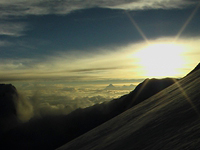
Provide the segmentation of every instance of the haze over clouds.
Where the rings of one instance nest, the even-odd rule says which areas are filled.
[[[41,84],[35,85],[31,84],[25,84],[22,86],[17,86],[19,98],[17,105],[17,110],[20,120],[25,121],[25,122],[34,117],[55,116],[68,114],[74,110],[80,108],[84,108],[112,100],[130,92],[136,87],[132,85],[128,86],[122,85],[124,86],[116,86],[115,89],[110,89],[105,86],[101,88],[98,86],[89,88],[67,87],[67,84],[53,84],[49,85],[44,83],[45,84]]]

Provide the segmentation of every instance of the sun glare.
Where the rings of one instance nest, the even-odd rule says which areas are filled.
[[[150,77],[162,78],[163,77],[176,77],[180,75],[180,70],[184,65],[185,62],[184,61],[183,53],[185,49],[184,48],[182,45],[171,43],[159,43],[157,44],[150,44],[144,48],[136,52],[134,56],[137,60],[138,65],[141,66],[141,67],[143,71],[143,76]]]

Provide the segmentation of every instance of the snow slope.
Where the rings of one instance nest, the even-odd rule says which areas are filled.
[[[168,149],[181,150],[200,149],[200,80],[200,70],[196,70],[193,72],[174,84],[153,96],[121,114],[99,126],[57,149],[59,150],[123,150],[142,149],[149,150]]]

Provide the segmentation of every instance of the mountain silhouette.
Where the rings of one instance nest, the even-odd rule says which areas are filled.
[[[109,90],[113,90],[117,88],[112,84],[110,84],[104,89]]]
[[[116,117],[97,127],[92,130],[61,147],[57,150],[68,150],[66,149],[75,150],[86,150],[90,149],[101,150],[120,150],[122,149],[127,150],[138,149],[136,150],[144,149],[153,150],[168,149],[172,150],[183,149],[191,150],[195,149],[200,149],[199,139],[200,129],[200,82],[200,69],[195,69],[190,75],[183,78],[171,86],[165,89],[119,115]]]
[[[18,95],[16,88],[13,85],[9,84],[0,84],[0,134],[5,131],[9,130],[9,129],[14,127],[15,126],[19,123],[19,118],[18,120],[17,115],[16,102]]]

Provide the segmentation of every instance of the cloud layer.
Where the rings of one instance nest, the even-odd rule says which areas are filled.
[[[2,22],[4,23],[0,23],[0,35],[4,35],[18,37],[23,35],[23,33],[26,29],[26,24],[24,23],[6,22]]]
[[[175,0],[177,1],[169,0],[122,0],[124,1],[118,0],[86,0],[82,1],[64,0],[54,1],[44,0],[28,1],[24,0],[16,1],[18,0],[6,1],[4,0],[0,2],[0,10],[1,17],[12,16],[36,15],[57,14],[67,14],[76,10],[78,10],[97,7],[105,8],[120,9],[138,10],[151,9],[165,9],[178,8],[182,8],[189,5],[198,3],[194,0]]]

